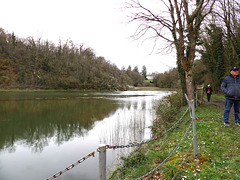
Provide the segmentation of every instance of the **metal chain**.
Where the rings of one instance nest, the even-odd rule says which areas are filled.
[[[106,149],[115,149],[113,150],[120,148],[127,148],[131,147],[142,146],[144,144],[146,144],[159,139],[165,135],[173,129],[175,128],[178,123],[180,123],[180,122],[184,117],[190,108],[190,105],[188,108],[179,120],[170,128],[165,132],[162,134],[156,137],[155,138],[140,142],[141,143],[133,143],[126,145],[117,145],[109,146],[111,145],[106,145]]]
[[[139,146],[142,146],[144,144],[157,140],[165,135],[170,131],[175,128],[177,124],[181,121],[186,114],[190,108],[190,105],[185,112],[179,120],[170,128],[164,133],[159,136],[155,137],[156,138],[151,139],[138,143],[133,143],[126,145],[116,145],[110,146],[112,145],[106,145],[106,149],[110,149],[127,148]],[[64,169],[65,170],[60,171],[52,176],[52,177],[46,179],[46,180],[50,180],[54,179],[58,177],[64,173],[70,170],[77,165],[81,163],[87,159],[92,156],[94,157],[96,152],[99,152],[99,148],[94,152],[93,152],[79,160],[73,164]]]
[[[46,179],[46,180],[50,180],[54,179],[58,177],[64,173],[70,170],[74,167],[81,163],[87,159],[92,156],[95,157],[95,155],[96,151],[93,152],[84,157],[80,159],[76,162],[74,164],[70,165],[63,170],[58,172],[58,173],[55,174],[51,177]]]
[[[146,177],[153,173],[154,172],[161,167],[164,163],[168,161],[170,157],[174,154],[181,144],[185,138],[187,134],[188,133],[190,128],[192,124],[190,122],[190,124],[186,132],[181,140],[177,146],[170,154],[165,160],[151,171],[144,175],[136,179],[137,180],[141,180]]]

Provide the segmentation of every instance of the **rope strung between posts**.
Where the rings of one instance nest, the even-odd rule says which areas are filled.
[[[52,177],[46,179],[46,180],[50,180],[54,179],[58,177],[64,173],[70,170],[74,167],[81,163],[87,159],[92,156],[92,157],[96,157],[95,156],[96,151],[93,152],[84,157],[80,159],[76,162],[71,165],[70,165],[66,168],[64,170],[60,171],[52,176]]]
[[[177,146],[170,154],[165,160],[151,171],[144,175],[136,179],[136,180],[140,180],[148,176],[154,172],[161,167],[164,163],[168,161],[171,156],[173,155],[182,143],[186,136],[189,131],[192,124],[190,122],[190,124],[186,132],[181,140]]]

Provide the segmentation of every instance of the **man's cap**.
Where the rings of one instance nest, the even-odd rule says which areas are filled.
[[[240,69],[237,67],[232,67],[230,71],[235,71]]]

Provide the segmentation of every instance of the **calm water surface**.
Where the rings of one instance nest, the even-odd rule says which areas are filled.
[[[163,96],[169,93],[165,91],[123,91],[125,92],[103,93],[77,92],[22,92],[18,93],[8,92],[0,92],[0,180],[42,180],[48,178],[96,150],[100,144],[119,145],[125,145],[134,142],[140,142],[151,137],[151,133],[149,127],[155,117],[155,113],[153,109],[154,101],[161,99]],[[79,164],[71,170],[60,176],[58,180],[68,179],[69,180],[93,180],[98,179],[98,152],[95,157],[91,157]],[[134,148],[125,149],[107,150],[107,168],[108,174],[120,163],[119,156],[126,155]]]

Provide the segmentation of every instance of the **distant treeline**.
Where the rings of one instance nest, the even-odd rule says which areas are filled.
[[[86,48],[82,45],[76,45],[70,40],[63,43],[60,39],[57,46],[53,43],[39,39],[35,40],[31,37],[24,39],[19,38],[13,33],[7,33],[2,29],[0,27],[0,88],[41,88],[48,89],[46,88],[81,89],[110,90],[124,90],[131,86],[137,86],[143,82],[145,74],[139,73],[137,67],[132,70],[130,66],[125,71],[125,68],[120,69],[115,65],[108,61],[103,57],[97,57],[93,49],[88,47]]]
[[[86,48],[82,45],[76,45],[70,40],[63,43],[60,40],[58,45],[40,39],[36,40],[32,38],[22,39],[17,38],[14,34],[5,33],[3,29],[0,29],[0,88],[62,88],[66,89],[71,88],[83,89],[112,90],[123,90],[130,86],[142,86],[147,73],[145,65],[140,73],[137,66],[132,69],[130,65],[126,70],[124,67],[120,70],[117,66],[106,60],[102,57],[97,57],[92,48]],[[195,85],[205,85],[210,84],[215,91],[219,91],[223,78],[229,74],[230,67],[235,66],[240,66],[240,24],[235,24],[230,32],[224,27],[213,23],[207,25],[203,28],[198,43],[198,55],[195,61],[193,71],[193,78]],[[163,73],[157,73],[153,74],[154,80],[154,85],[163,88],[180,88],[180,84],[177,67]]]

